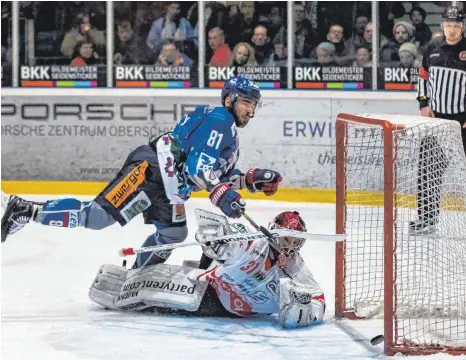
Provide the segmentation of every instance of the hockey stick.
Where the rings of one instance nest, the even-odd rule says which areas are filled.
[[[253,221],[251,217],[245,213],[244,209],[237,206],[237,210],[241,212],[242,215],[256,230],[261,232],[262,233],[266,236],[269,243],[272,248],[279,253],[281,252],[281,251],[277,243],[274,239],[274,237],[270,232],[269,230],[264,227],[259,225]],[[236,205],[236,203],[233,204]]]
[[[193,242],[170,244],[159,245],[137,248],[123,248],[119,250],[120,256],[134,255],[138,253],[157,251],[170,250],[178,248],[200,245],[210,246],[214,243],[225,244],[233,242],[248,241],[262,239],[267,239],[267,235],[260,231],[255,233],[243,234],[242,233],[220,236],[215,238],[210,241],[202,242]],[[270,235],[273,237],[290,236],[298,236],[303,233],[291,230],[283,229],[278,229],[277,231],[273,231]]]
[[[213,243],[226,244],[231,242],[244,241],[273,238],[276,237],[288,236],[301,237],[310,240],[332,242],[344,240],[344,235],[327,235],[306,233],[287,229],[279,229],[270,231],[262,227],[266,232],[265,234],[259,226],[259,231],[254,233],[244,234],[234,234],[217,237],[207,242],[192,242],[171,244],[159,245],[137,248],[123,248],[119,250],[120,256],[134,255],[139,253],[168,250],[185,247],[203,245],[209,246]],[[249,218],[253,223],[257,226],[253,221]]]
[[[333,234],[329,235],[323,234],[317,234],[297,231],[284,229],[279,230],[286,230],[290,232],[290,234],[281,236],[293,236],[302,238],[307,240],[318,241],[322,241],[337,242],[346,240],[347,236],[346,234]],[[237,210],[241,212],[244,218],[257,230],[268,236],[273,237],[270,231],[264,227],[259,225],[253,221],[251,217],[244,212],[244,209],[237,208]]]

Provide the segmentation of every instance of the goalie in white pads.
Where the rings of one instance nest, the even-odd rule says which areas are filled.
[[[283,237],[277,239],[280,251],[273,250],[268,241],[263,239],[236,242],[208,247],[203,246],[204,258],[213,259],[207,269],[161,264],[130,270],[114,265],[103,265],[100,270],[90,289],[90,298],[104,307],[119,310],[154,310],[158,313],[166,313],[199,316],[221,316],[244,317],[257,315],[278,313],[279,323],[285,328],[305,327],[323,321],[325,309],[325,300],[323,292],[304,263],[298,251],[302,247],[304,240],[300,238]],[[196,237],[199,242],[209,241],[215,237],[242,232],[247,236],[247,231],[243,224],[229,224],[224,216],[197,209],[196,214],[199,226]],[[270,229],[283,228],[300,231],[306,231],[305,224],[297,212],[282,212],[269,225]]]

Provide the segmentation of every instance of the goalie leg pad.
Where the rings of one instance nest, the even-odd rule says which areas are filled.
[[[287,278],[282,278],[280,281],[280,307],[278,317],[280,324],[285,328],[290,328],[305,327],[323,321],[325,310],[325,299],[323,294],[313,294],[308,287],[304,285]]]
[[[114,265],[102,265],[97,274],[90,288],[89,293],[90,299],[98,304],[111,309],[115,309],[113,303],[115,298],[120,292],[123,285],[127,278],[128,270],[123,267]]]
[[[204,270],[188,268],[172,265],[159,264],[134,270],[128,270],[110,265],[105,265],[99,270],[105,270],[98,274],[91,287],[90,299],[108,308],[120,310],[139,310],[156,307],[193,311],[198,309],[209,282],[195,280]],[[114,274],[115,268],[119,269],[120,273]],[[127,271],[127,274],[123,276],[123,271]]]
[[[191,311],[197,310],[208,285],[208,283],[195,280],[197,276],[203,273],[203,270],[182,267],[173,265],[163,264],[157,264],[157,265],[146,267],[130,272],[130,275],[124,284],[119,295],[115,298],[114,307],[125,310],[138,308],[153,307],[171,308],[175,309]]]

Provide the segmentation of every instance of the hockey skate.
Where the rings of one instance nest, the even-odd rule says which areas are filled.
[[[408,229],[409,227],[409,232],[415,234],[429,234],[435,232],[437,229],[438,220],[436,219],[423,219],[419,218],[418,220],[412,221],[409,224]]]
[[[29,222],[33,221],[38,211],[41,207],[43,203],[28,201],[23,199],[17,196],[13,195],[9,197],[7,205],[4,213],[1,220],[1,242],[4,242],[8,236],[20,230]]]

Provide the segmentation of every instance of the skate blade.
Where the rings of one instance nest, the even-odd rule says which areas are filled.
[[[435,234],[437,231],[437,225],[430,225],[426,227],[421,229],[408,228],[408,230],[409,234],[414,235],[426,235]]]

